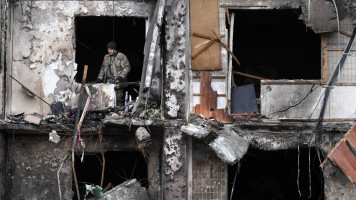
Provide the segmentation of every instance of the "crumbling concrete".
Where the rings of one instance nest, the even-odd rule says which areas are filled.
[[[341,169],[335,166],[330,163],[329,163],[324,167],[322,168],[323,172],[324,182],[324,190],[325,198],[326,200],[341,199],[355,199],[356,197],[356,184],[352,183],[345,175],[341,170]]]
[[[232,130],[223,130],[225,131],[220,131],[218,136],[209,144],[210,148],[216,153],[219,158],[223,160],[223,161],[232,165],[239,161],[245,154],[246,153],[249,146],[249,141],[242,137]]]
[[[101,200],[149,200],[147,192],[145,188],[141,187],[141,183],[135,179],[134,179],[123,182],[122,184],[121,184],[106,192],[98,199]]]
[[[139,141],[140,142],[144,142],[149,140],[150,139],[150,135],[147,130],[143,127],[139,127],[136,131],[135,134],[137,138]]]
[[[186,86],[187,71],[188,69],[186,57],[187,51],[186,39],[189,34],[187,34],[188,27],[187,19],[188,11],[187,6],[189,2],[185,0],[179,1],[167,0],[166,13],[164,21],[165,28],[164,31],[164,43],[162,48],[163,54],[163,66],[164,72],[163,76],[164,104],[164,116],[169,119],[176,118],[184,119],[186,114]]]
[[[301,1],[303,14],[301,16],[305,22],[306,26],[310,27],[315,33],[319,33],[332,32],[338,31],[338,13],[336,12],[337,8],[336,5],[334,5],[333,1],[317,0],[313,0],[315,1]]]
[[[182,126],[180,130],[185,133],[192,136],[199,138],[199,139],[207,137],[208,135],[211,131],[204,127],[190,123],[189,123],[186,125]]]
[[[187,189],[186,184],[186,163],[185,159],[186,155],[186,139],[185,135],[176,128],[172,127],[167,127],[164,131],[164,137],[162,161],[162,185],[163,199],[178,200],[186,200],[186,193]]]
[[[190,123],[181,127],[180,130],[188,135],[201,139],[203,139],[222,161],[232,165],[239,161],[244,155],[246,153],[249,146],[249,140],[238,135],[235,131],[232,126],[226,127],[220,122],[216,120],[205,119],[197,115],[191,115],[190,118],[191,118]]]
[[[166,0],[158,0],[156,4],[155,11],[154,11],[150,27],[147,36],[145,44],[144,53],[145,54],[142,73],[141,82],[140,88],[139,101],[137,101],[135,105],[134,112],[140,112],[143,108],[146,102],[149,97],[150,88],[155,68],[155,61],[157,61],[157,55],[160,55],[158,51],[160,42],[161,34],[161,29],[163,21],[164,14],[165,12]]]

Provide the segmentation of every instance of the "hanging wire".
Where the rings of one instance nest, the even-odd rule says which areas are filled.
[[[113,5],[113,15],[112,13],[113,17],[113,21],[112,19],[113,23],[113,33],[112,38],[113,36],[113,41],[115,41],[115,35],[114,37],[115,33],[115,21],[114,23],[115,19],[115,5],[114,0],[112,1]]]

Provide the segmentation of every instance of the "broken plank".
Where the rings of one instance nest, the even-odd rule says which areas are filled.
[[[322,41],[323,55],[322,72],[322,79],[324,84],[328,83],[327,82],[327,76],[328,60],[328,53],[326,49],[327,49],[327,38],[325,34],[323,34],[322,37]]]
[[[197,52],[193,55],[192,54],[192,59],[195,59],[196,58],[211,46],[216,42],[213,40],[212,40]]]
[[[226,79],[226,76],[222,75],[221,76],[217,75],[213,75],[209,77],[212,79]],[[193,79],[199,79],[202,77],[200,76],[193,76]]]
[[[219,39],[212,37],[202,34],[198,33],[193,33],[193,36],[203,38],[205,39],[217,41]]]
[[[230,15],[228,7],[225,7],[227,19],[229,25],[231,25]]]
[[[249,4],[221,4],[220,7],[267,7],[267,5],[250,4]]]
[[[226,94],[217,94],[218,97],[226,97]],[[199,93],[193,93],[193,96],[201,96],[201,94]]]
[[[230,54],[234,59],[237,64],[240,65],[241,65],[239,61],[227,45],[226,43],[221,40],[221,36],[217,34],[213,29],[212,31],[219,41],[225,48]]]
[[[353,168],[351,163],[345,158],[343,154],[339,149],[335,149],[332,153],[328,155],[329,159],[339,167],[349,179],[351,182],[355,183],[356,177],[355,169]]]
[[[239,75],[248,77],[260,80],[269,80],[266,78],[254,75],[249,74],[236,71],[233,71],[233,74],[238,74]]]

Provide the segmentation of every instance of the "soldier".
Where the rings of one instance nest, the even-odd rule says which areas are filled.
[[[107,44],[108,54],[104,56],[103,64],[102,65],[96,82],[99,83],[116,83],[120,82],[127,81],[126,78],[131,69],[130,66],[129,62],[126,56],[123,54],[117,51],[117,46],[115,42],[111,41]],[[117,105],[119,106],[123,106],[124,104],[124,93],[123,89],[118,89],[116,92]]]

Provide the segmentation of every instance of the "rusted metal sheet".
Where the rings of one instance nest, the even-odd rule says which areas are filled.
[[[327,158],[329,158],[334,164],[338,166],[349,179],[351,182],[356,183],[356,150],[355,152],[356,146],[356,122],[350,129],[347,133],[344,138],[342,138],[328,155]]]
[[[190,11],[191,33],[191,54],[196,56],[192,60],[192,70],[222,70],[221,61],[220,44],[217,42],[211,42],[214,41],[204,38],[198,37],[193,35],[194,33],[198,34],[202,34],[214,38],[213,30],[218,33],[220,29],[219,20],[219,0],[212,0],[208,1],[204,0],[190,0]],[[208,40],[208,45],[201,45],[206,43]]]
[[[211,78],[209,72],[203,71],[201,74],[200,96],[200,104],[194,106],[193,110],[195,114],[201,114],[209,118],[215,118],[220,121],[224,123],[231,123],[234,121],[224,109],[217,109],[217,99],[218,95],[216,91],[214,91],[211,87]]]

